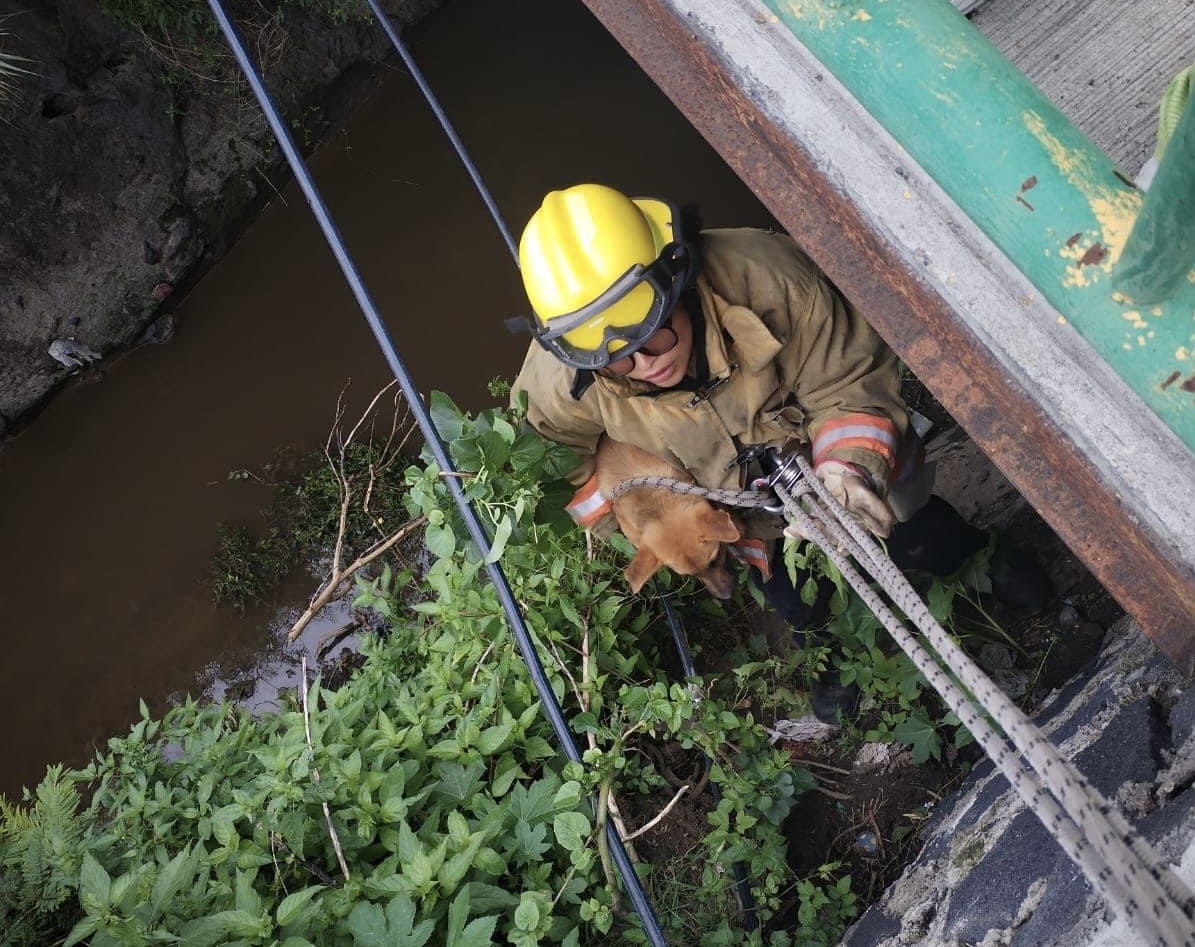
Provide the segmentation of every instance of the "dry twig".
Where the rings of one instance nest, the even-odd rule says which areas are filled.
[[[301,694],[306,740],[308,746],[314,757],[314,749],[311,736],[308,699],[307,663],[305,654],[301,660],[302,689]],[[332,843],[341,869],[346,881],[350,879],[350,872],[343,854],[342,848],[331,817],[329,804],[325,801],[322,806]],[[318,784],[320,780],[318,770],[312,765],[311,772],[313,781]]]
[[[680,788],[669,802],[656,816],[629,835],[623,840],[628,842],[651,829],[664,819],[690,787],[686,784]]]
[[[393,381],[376,394],[346,436],[339,436],[344,415],[343,390],[338,398],[334,422],[324,447],[325,456],[339,487],[341,499],[338,517],[337,532],[328,576],[310,602],[308,607],[288,632],[288,642],[294,642],[320,610],[349,591],[355,574],[394,547],[413,532],[426,524],[426,518],[421,516],[409,521],[395,531],[386,533],[379,518],[370,515],[369,506],[377,480],[398,458],[415,429],[409,422],[409,411],[398,412],[399,393]],[[350,512],[357,497],[358,480],[347,471],[347,456],[350,447],[368,421],[370,443],[374,440],[374,426],[378,404],[383,395],[393,389],[395,400],[389,430],[379,451],[377,461],[370,465],[362,493],[361,509],[370,519],[382,538],[347,566],[342,565]]]

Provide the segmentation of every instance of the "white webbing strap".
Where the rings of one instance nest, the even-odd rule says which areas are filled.
[[[812,517],[783,486],[775,487],[787,514],[801,532],[815,540],[972,735],[1066,853],[1081,868],[1095,890],[1150,943],[1163,947],[1195,947],[1195,896],[1112,804],[1103,798],[1013,702],[984,673],[937,622],[909,582],[872,537],[828,494],[803,458],[799,459],[803,477],[797,488]],[[924,636],[940,658],[935,658],[910,632],[851,563],[851,557],[868,573]],[[1002,736],[988,718],[1005,731]]]

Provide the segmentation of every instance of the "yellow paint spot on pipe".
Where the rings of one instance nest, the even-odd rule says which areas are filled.
[[[872,19],[871,15],[864,10],[860,10],[853,15],[852,19],[862,22],[870,21]]]
[[[1140,193],[1127,187],[1119,188],[1097,178],[1090,154],[1083,150],[1069,148],[1056,136],[1050,133],[1043,118],[1035,111],[1027,110],[1022,113],[1022,120],[1028,130],[1044,148],[1050,161],[1075,189],[1084,195],[1100,230],[1100,241],[1107,253],[1098,267],[1105,272],[1110,272],[1120,255],[1143,202]],[[1075,284],[1087,285],[1086,281]]]
[[[1175,358],[1180,361],[1185,361],[1189,358],[1189,353],[1186,347],[1180,346],[1175,353]]]

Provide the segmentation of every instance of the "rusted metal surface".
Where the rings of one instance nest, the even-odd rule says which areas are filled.
[[[824,179],[806,147],[779,128],[736,81],[733,72],[663,0],[584,0],[588,7],[864,314],[977,443],[1176,666],[1188,674],[1195,665],[1195,577],[1184,563],[1176,562],[1159,536],[1125,513],[1115,487],[1065,429],[1051,418],[1033,391],[1010,380],[983,342],[859,209]]]

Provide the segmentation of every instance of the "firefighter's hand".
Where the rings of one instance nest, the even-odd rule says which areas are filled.
[[[875,492],[866,473],[849,465],[833,461],[829,461],[818,466],[815,472],[828,491],[851,515],[876,536],[884,538],[889,535],[894,524],[895,517],[889,505]]]

